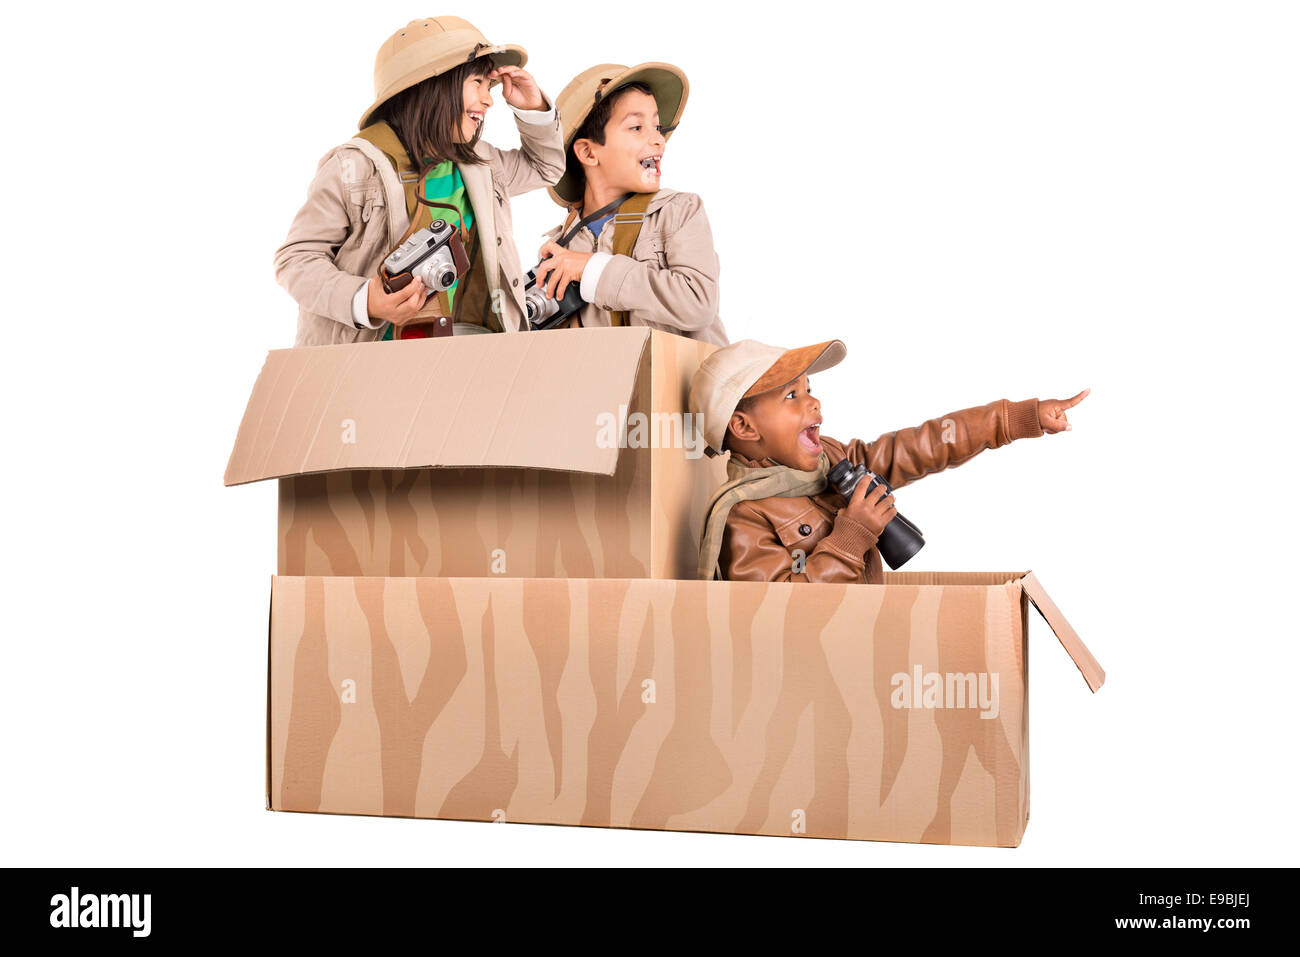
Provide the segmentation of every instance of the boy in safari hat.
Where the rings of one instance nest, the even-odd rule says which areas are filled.
[[[576,76],[557,97],[567,158],[565,174],[548,192],[569,213],[563,225],[548,233],[536,282],[551,298],[562,297],[569,283],[579,283],[585,306],[569,324],[587,327],[619,325],[647,326],[719,345],[729,342],[719,316],[719,265],[707,218],[698,195],[659,188],[666,141],[681,119],[690,87],[682,70],[669,64],[652,62],[630,67],[614,64],[597,65]]]
[[[884,434],[871,443],[856,439],[844,444],[820,433],[822,411],[809,386],[809,375],[837,365],[846,355],[845,343],[835,340],[788,350],[746,339],[709,354],[693,378],[690,393],[690,411],[702,415],[709,455],[729,451],[728,480],[711,499],[701,539],[699,574],[704,579],[855,583],[883,583],[883,566],[876,544],[883,529],[898,514],[891,497],[879,486],[867,494],[868,481],[859,481],[848,504],[826,477],[831,467],[845,459],[864,466],[896,488],[929,474],[960,465],[986,449],[1001,447],[1016,439],[1070,430],[1065,412],[1086,397],[1088,389],[1067,400],[998,401],[930,420],[920,426]]]

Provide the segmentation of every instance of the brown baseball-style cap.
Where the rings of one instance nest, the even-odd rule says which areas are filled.
[[[728,424],[739,400],[778,388],[803,375],[825,370],[839,363],[848,353],[842,340],[833,340],[788,350],[763,344],[754,340],[742,340],[710,353],[692,379],[689,402],[691,412],[704,415],[704,437],[714,455],[721,452]]]

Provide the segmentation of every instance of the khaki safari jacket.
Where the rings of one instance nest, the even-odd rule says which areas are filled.
[[[729,344],[719,313],[719,264],[709,224],[699,195],[661,188],[650,202],[631,256],[614,256],[603,268],[590,303],[578,314],[583,328],[611,326],[611,310],[627,311],[630,326],[644,326],[719,345]],[[613,220],[604,225],[597,240],[585,226],[567,244],[574,251],[611,253],[615,228]],[[563,224],[545,234],[547,241],[559,239]]]
[[[844,514],[844,499],[832,485],[823,492],[812,496],[766,498],[736,503],[728,515],[718,562],[723,576],[728,580],[882,584],[884,565],[876,546],[877,537],[870,529]],[[1035,399],[1014,403],[1003,400],[931,420],[917,427],[888,433],[868,444],[856,438],[845,445],[827,436],[820,437],[831,466],[846,458],[881,476],[896,489],[929,474],[960,465],[986,449],[997,448],[1017,439],[1043,435]],[[742,457],[737,460],[752,467],[778,465],[768,458],[759,463]],[[804,553],[802,572],[795,572],[796,548]]]
[[[295,347],[377,340],[383,336],[387,322],[374,329],[356,328],[352,318],[352,301],[359,288],[375,275],[384,257],[395,247],[409,225],[402,185],[387,158],[369,142],[356,138],[329,151],[320,162],[306,201],[293,220],[284,244],[275,252],[275,278],[300,305]],[[475,152],[489,161],[486,165],[458,166],[474,210],[481,250],[474,268],[484,268],[492,301],[500,304],[502,324],[506,332],[521,331],[525,325],[523,294],[525,279],[513,238],[510,197],[557,183],[565,171],[565,162],[558,110],[550,124],[531,124],[516,116],[522,149],[504,151],[480,139]]]

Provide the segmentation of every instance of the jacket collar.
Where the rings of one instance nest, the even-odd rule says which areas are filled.
[[[734,450],[729,450],[731,459],[743,467],[753,469],[779,466],[781,464],[768,457],[758,460],[748,458]]]
[[[647,215],[655,212],[672,198],[678,192],[670,189],[660,189],[651,200],[647,208]]]

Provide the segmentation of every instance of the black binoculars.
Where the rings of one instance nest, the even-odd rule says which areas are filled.
[[[891,569],[898,569],[914,556],[925,544],[921,531],[899,512],[885,527],[879,536],[877,547],[885,561]],[[861,479],[869,477],[871,482],[867,489],[867,495],[878,485],[883,487],[887,495],[893,495],[893,489],[884,479],[871,472],[863,465],[855,465],[846,459],[836,464],[829,472],[828,479],[848,501]]]

